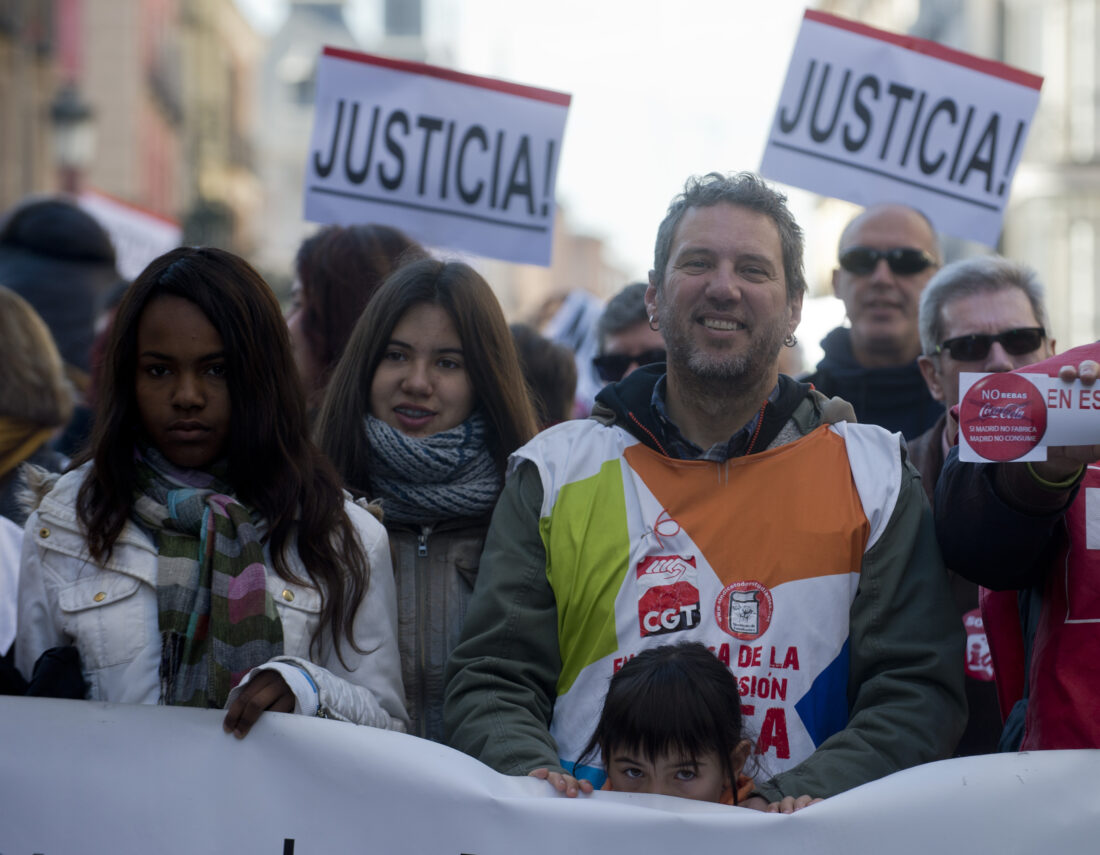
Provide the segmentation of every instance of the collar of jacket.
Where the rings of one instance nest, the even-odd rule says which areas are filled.
[[[668,444],[663,427],[653,414],[650,403],[655,384],[666,373],[664,363],[659,363],[637,369],[625,379],[604,387],[596,396],[596,403],[591,417],[606,424],[617,423],[644,444],[668,456]],[[765,409],[758,437],[753,449],[758,452],[768,447],[804,399],[811,396],[811,386],[794,380],[787,375],[779,374],[779,397]]]

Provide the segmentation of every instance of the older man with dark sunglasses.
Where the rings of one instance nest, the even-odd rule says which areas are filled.
[[[941,263],[941,251],[934,228],[924,215],[912,208],[897,203],[870,207],[851,220],[840,237],[837,269],[833,273],[834,294],[844,302],[850,326],[833,329],[821,343],[826,354],[808,380],[822,393],[850,401],[860,422],[877,424],[912,438],[927,429],[941,414],[942,406],[929,395],[915,360],[921,351],[917,317],[920,293]]]
[[[984,256],[951,263],[935,273],[920,298],[919,325],[923,352],[918,363],[931,395],[949,409],[959,402],[959,375],[963,372],[1004,372],[1034,363],[1053,355],[1056,342],[1045,334],[1048,323],[1042,286],[1033,269],[998,256]],[[952,570],[951,583],[957,607],[968,634],[968,653],[965,666],[969,721],[956,752],[959,756],[995,752],[1002,729],[989,646],[979,606],[978,586]],[[922,483],[931,502],[947,453],[957,440],[958,422],[946,411],[929,430],[909,443],[910,458],[922,476]]]

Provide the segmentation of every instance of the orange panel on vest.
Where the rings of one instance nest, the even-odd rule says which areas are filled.
[[[682,528],[695,543],[724,585],[744,579],[756,580],[771,588],[785,582],[835,574],[858,573],[870,529],[852,476],[844,440],[824,426],[795,442],[750,456],[731,459],[727,463],[671,459],[639,443],[624,450],[627,464],[661,503],[665,512],[651,524],[658,539]]]

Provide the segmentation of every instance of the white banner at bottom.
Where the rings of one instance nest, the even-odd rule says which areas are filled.
[[[950,760],[908,770],[840,795],[790,816],[664,797],[602,792],[573,800],[557,796],[544,781],[500,775],[463,754],[410,736],[301,716],[266,714],[243,742],[222,733],[220,712],[28,698],[0,698],[0,854],[11,855],[78,853],[233,853],[237,855],[331,855],[342,852],[378,855],[582,855],[750,852],[921,855],[959,853],[1095,852],[1100,824],[1100,751],[1041,752]]]

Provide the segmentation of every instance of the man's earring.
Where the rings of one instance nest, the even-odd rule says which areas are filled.
[[[656,331],[660,331],[659,325],[656,321],[655,315],[650,314],[648,320],[649,326],[651,330]]]
[[[798,343],[796,336],[792,333],[788,333],[784,341],[784,345],[790,348],[795,347]]]

